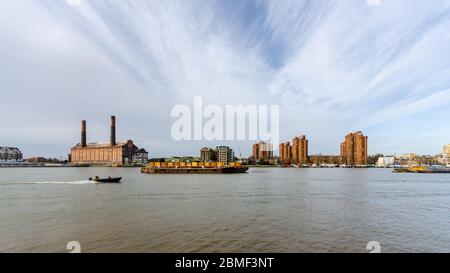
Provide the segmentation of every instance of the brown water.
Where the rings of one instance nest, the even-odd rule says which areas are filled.
[[[50,168],[30,169],[0,169],[0,252],[67,252],[66,245],[68,241],[79,241],[83,252],[368,252],[365,247],[369,241],[379,241],[383,252],[450,252],[450,175],[440,174],[393,174],[389,169],[251,169],[248,174],[226,175],[141,175],[138,169],[86,168]],[[96,176],[124,176],[123,183],[116,185],[101,185],[88,182],[87,177]]]

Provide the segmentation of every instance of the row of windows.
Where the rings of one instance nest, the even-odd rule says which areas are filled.
[[[0,154],[0,158],[1,160],[12,159],[10,160],[14,159],[17,160],[22,159],[22,155],[20,154]]]
[[[88,150],[75,151],[73,152],[72,157],[72,161],[88,162],[89,161],[102,161],[107,162],[111,161],[116,162],[121,162],[122,160],[122,154],[123,156],[122,150],[118,149],[86,149]]]

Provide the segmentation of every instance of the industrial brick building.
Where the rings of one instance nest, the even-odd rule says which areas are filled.
[[[363,135],[360,131],[356,131],[358,132],[348,134],[345,138],[344,142],[341,144],[340,148],[341,164],[344,165],[350,166],[367,165],[368,141],[368,137]]]
[[[71,165],[77,165],[104,166],[144,165],[143,164],[147,163],[148,157],[148,153],[143,149],[139,149],[131,140],[116,142],[116,119],[113,115],[111,118],[110,135],[110,142],[105,142],[87,143],[86,130],[86,122],[84,119],[81,123],[81,142],[72,148],[69,158]]]

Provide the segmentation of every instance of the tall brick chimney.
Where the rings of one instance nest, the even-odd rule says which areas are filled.
[[[86,139],[86,122],[87,121],[83,120],[81,122],[81,147],[85,147],[87,146]]]
[[[111,146],[115,146],[116,144],[116,120],[115,116],[111,116],[110,133],[110,144]]]

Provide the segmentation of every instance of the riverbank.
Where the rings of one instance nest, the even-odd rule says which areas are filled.
[[[142,166],[135,166],[137,165],[129,166],[98,166],[80,165],[60,164],[47,164],[49,165],[43,164],[29,164],[31,165],[25,164],[20,164],[18,165],[0,165],[0,168],[101,168],[130,168],[139,168]]]
[[[0,168],[65,168],[72,167],[72,166],[65,164],[53,164],[49,165],[43,164],[10,164],[12,165],[7,164],[3,165],[4,164],[0,165]]]

